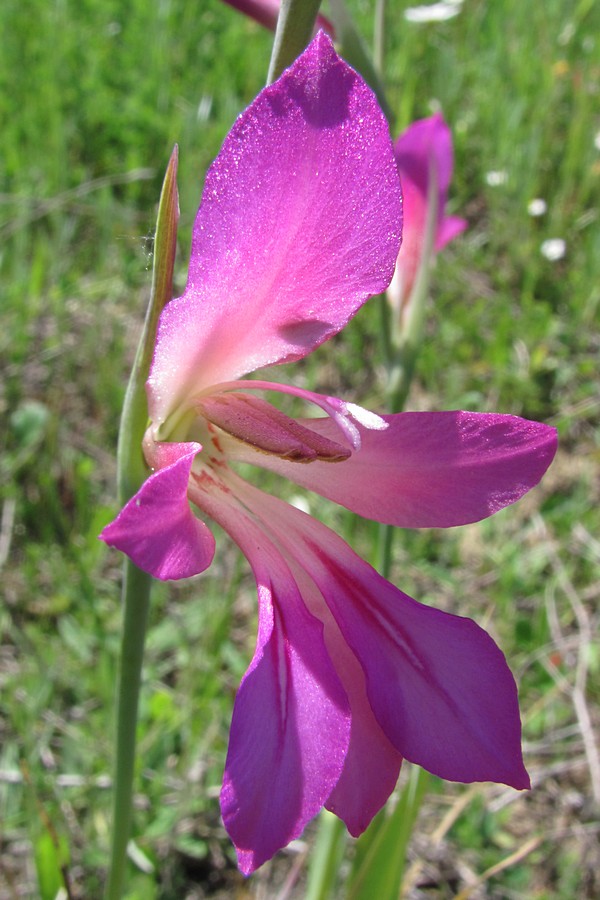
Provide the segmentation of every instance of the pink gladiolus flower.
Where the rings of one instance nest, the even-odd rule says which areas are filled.
[[[431,117],[417,121],[410,125],[396,141],[394,151],[401,179],[404,204],[404,219],[403,240],[392,282],[387,291],[388,299],[395,313],[394,317],[401,332],[405,332],[417,293],[426,290],[428,272],[434,255],[468,226],[464,219],[446,215],[445,210],[453,166],[453,153],[451,132],[440,113]]]
[[[223,2],[248,16],[266,28],[274,31],[276,27],[280,8],[280,0],[223,0]],[[333,38],[335,38],[334,29],[332,24],[323,14],[317,14],[316,28],[325,30]]]
[[[210,566],[216,543],[203,518],[211,518],[225,529],[248,558],[257,583],[259,607],[257,649],[236,697],[221,797],[223,819],[236,846],[241,870],[248,874],[296,836],[323,806],[335,812],[357,836],[392,792],[404,757],[445,778],[461,781],[494,780],[525,789],[530,784],[522,760],[516,687],[501,651],[475,622],[421,605],[383,579],[331,530],[297,509],[253,486],[236,471],[237,463],[261,466],[367,517],[403,527],[450,526],[479,520],[515,501],[538,482],[555,453],[555,430],[511,416],[454,412],[401,414],[382,418],[348,402],[287,385],[242,378],[258,368],[301,359],[342,328],[369,296],[381,292],[389,284],[398,252],[401,227],[400,185],[387,125],[370,89],[335,53],[329,39],[321,32],[298,60],[239,117],[208,173],[194,229],[188,280],[184,295],[169,302],[162,314],[147,388],[150,422],[143,449],[152,474],[101,537],[158,579],[178,579],[195,575]],[[274,391],[302,399],[325,416],[293,419],[267,401]]]

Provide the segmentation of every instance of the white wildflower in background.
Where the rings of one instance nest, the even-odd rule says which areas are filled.
[[[565,24],[565,25],[562,31],[558,37],[558,44],[561,46],[565,46],[569,44],[574,36],[576,32],[576,28],[574,22],[570,21]]]
[[[432,4],[413,7],[409,7],[405,10],[404,15],[405,19],[410,22],[416,23],[439,22],[448,20],[458,15],[462,7],[462,0],[445,0],[445,2],[440,2]]]
[[[541,246],[541,252],[544,257],[550,261],[557,261],[563,258],[566,252],[566,242],[561,238],[552,238],[544,241]]]
[[[545,200],[541,198],[533,198],[529,203],[527,208],[529,215],[533,217],[537,217],[541,216],[545,214],[547,210],[547,204]]]
[[[501,186],[507,183],[508,179],[508,173],[503,170],[493,170],[486,173],[485,179],[488,185],[495,187],[497,186]]]

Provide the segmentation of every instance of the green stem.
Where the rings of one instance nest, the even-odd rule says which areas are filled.
[[[418,346],[411,342],[405,342],[402,351],[388,367],[388,382],[386,388],[388,412],[393,413],[399,413],[404,409],[413,377],[418,355]]]
[[[380,524],[379,528],[377,569],[384,578],[389,579],[391,568],[393,541],[395,532],[394,527],[386,524]]]
[[[267,83],[271,85],[281,74],[304,50],[310,41],[319,9],[321,0],[282,0],[278,20],[268,75]]]
[[[385,367],[388,371],[392,364],[394,356],[394,350],[391,339],[391,328],[392,326],[390,305],[385,294],[380,294],[377,298],[379,309],[380,336]]]
[[[385,22],[386,0],[376,0],[374,24],[374,62],[378,75],[381,77],[384,71],[385,45]]]
[[[390,346],[389,331],[382,328],[382,339],[387,360],[387,369],[388,379],[386,387],[388,412],[395,414],[403,410],[406,402],[414,373],[418,350],[414,344],[408,342],[404,345],[402,354],[394,358],[394,350]],[[379,534],[377,546],[377,569],[384,578],[389,579],[391,573],[393,545],[396,532],[395,527],[383,523],[379,527]],[[383,302],[388,306],[384,296]]]
[[[408,781],[400,792],[394,809],[390,811],[389,807],[384,807],[374,819],[368,829],[357,841],[351,874],[347,884],[347,900],[397,900],[402,894],[402,882],[405,872],[408,846],[425,793],[429,777],[428,773],[416,766],[411,766]]]
[[[330,0],[328,13],[334,25],[336,46],[341,55],[364,79],[374,92],[381,107],[392,128],[394,124],[394,115],[387,101],[380,72],[374,63],[362,37],[356,28],[343,0]]]
[[[150,601],[152,578],[127,560],[124,565],[123,598],[123,623],[118,687],[117,714],[116,755],[113,789],[113,825],[110,868],[105,891],[105,900],[121,900],[127,862],[127,847],[130,836],[138,709],[144,648]]]

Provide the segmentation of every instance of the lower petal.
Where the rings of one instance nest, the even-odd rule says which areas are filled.
[[[375,718],[366,691],[364,676],[358,663],[354,658],[354,667],[345,674],[340,673],[349,697],[352,716],[350,742],[341,776],[327,802],[326,807],[344,821],[350,833],[356,838],[368,827],[372,819],[387,801],[396,785],[402,761],[402,757],[389,741]],[[335,657],[337,671],[340,672],[340,654]]]
[[[485,781],[502,782],[521,789],[530,786],[523,764],[520,744],[521,732],[516,686],[502,653],[489,635],[474,622],[418,603],[389,584],[334,536],[325,550],[322,534],[318,546],[313,543],[312,550],[320,562],[320,571],[316,578],[345,638],[359,659],[366,675],[369,703],[386,736],[404,757],[445,779],[462,782]]]
[[[296,579],[304,601],[316,617],[323,622],[326,647],[349,700],[351,715],[350,741],[341,776],[325,805],[332,812],[344,821],[350,833],[356,837],[364,831],[386,802],[396,785],[402,761],[402,757],[386,737],[375,717],[368,697],[364,673],[358,660],[346,642],[336,622],[309,572],[296,569]],[[291,511],[291,526],[296,513]]]
[[[309,574],[322,595],[345,640],[361,664],[366,680],[368,699],[377,722],[398,753],[443,778],[460,782],[497,781],[521,789],[530,785],[523,763],[520,742],[521,732],[516,685],[501,651],[488,634],[473,621],[419,604],[386,581],[325,526],[280,501],[258,493],[256,503],[267,526],[287,551]]]
[[[341,776],[350,737],[350,714],[347,697],[334,668],[323,637],[323,624],[307,610],[293,574],[275,545],[232,495],[222,494],[197,498],[235,539],[251,563],[257,582],[259,598],[259,639],[255,656],[238,692],[235,703],[221,799],[223,821],[237,849],[240,869],[247,875],[302,833],[308,821],[320,811]]]
[[[248,875],[302,832],[307,823],[321,809],[339,778],[348,744],[349,718],[342,689],[338,686],[331,692],[332,670],[316,623],[303,630],[311,642],[311,658],[298,651],[297,629],[290,640],[281,621],[276,618],[275,629],[258,662],[242,683],[236,699],[221,797],[223,820],[237,850],[240,869]]]

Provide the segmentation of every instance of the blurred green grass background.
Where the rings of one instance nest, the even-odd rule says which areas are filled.
[[[162,175],[175,141],[180,147],[181,222],[177,282],[183,288],[191,228],[206,170],[236,116],[264,84],[272,38],[219,1],[4,0],[0,24],[0,260],[1,566],[0,649],[0,897],[55,897],[61,860],[77,897],[100,897],[108,843],[112,718],[119,625],[119,558],[98,543],[97,534],[114,512],[114,456],[121,401],[149,289],[153,225]],[[466,0],[451,21],[418,25],[404,20],[404,3],[389,0],[385,44],[387,84],[399,129],[441,107],[454,132],[456,163],[450,210],[469,218],[469,231],[440,256],[434,276],[428,330],[409,407],[509,411],[559,426],[560,454],[542,486],[520,504],[479,525],[448,532],[403,533],[397,538],[393,581],[418,599],[476,618],[498,638],[519,681],[527,762],[536,788],[529,796],[490,786],[436,785],[422,811],[405,888],[407,897],[590,898],[600,895],[598,728],[599,723],[600,413],[598,378],[600,279],[600,8],[590,0],[523,3],[518,0]],[[217,560],[210,573],[186,584],[158,588],[154,596],[140,726],[139,772],[134,827],[136,862],[131,865],[130,898],[275,897],[294,871],[290,896],[302,896],[303,856],[314,835],[243,883],[236,873],[231,849],[220,823],[217,799],[235,690],[251,656],[256,596],[247,566],[220,536]],[[343,335],[286,375],[377,409],[384,402],[376,303],[363,309]],[[371,556],[377,530],[311,499],[312,510],[340,528],[364,555]],[[374,2],[348,3],[368,41],[372,39]],[[565,256],[551,261],[540,250],[547,239],[565,240]],[[545,200],[545,214],[530,215],[533,199]]]

